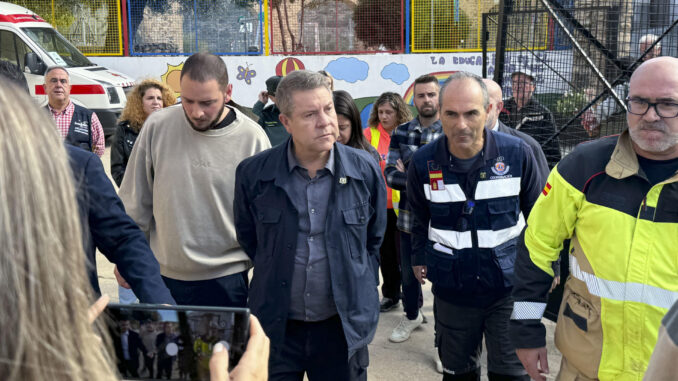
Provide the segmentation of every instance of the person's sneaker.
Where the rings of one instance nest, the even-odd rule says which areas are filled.
[[[380,312],[386,312],[391,310],[398,306],[399,302],[399,300],[395,300],[390,298],[384,297],[380,302]]]
[[[408,340],[413,330],[420,326],[423,321],[423,316],[420,311],[417,318],[413,320],[409,320],[406,315],[403,316],[397,326],[392,332],[389,338],[389,341],[397,343],[403,342]]]
[[[437,372],[442,374],[443,372],[443,366],[439,355],[438,348],[436,347],[434,347],[434,351],[433,358],[435,365],[436,370]]]

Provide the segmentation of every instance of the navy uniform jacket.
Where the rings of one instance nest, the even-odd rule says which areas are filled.
[[[176,304],[160,275],[159,265],[150,248],[144,235],[133,220],[127,215],[122,204],[105,172],[100,159],[93,153],[65,144],[73,174],[83,232],[83,242],[87,259],[87,268],[90,281],[96,294],[100,294],[96,268],[95,251],[97,247],[109,261],[116,264],[120,273],[131,286],[134,292],[142,303]]]
[[[408,195],[413,217],[412,243],[413,255],[413,265],[427,265],[427,276],[433,284],[433,292],[436,296],[453,304],[484,307],[509,294],[513,283],[513,271],[516,254],[520,244],[520,236],[532,207],[542,189],[541,177],[535,167],[535,161],[532,151],[526,143],[513,136],[485,129],[484,145],[479,158],[467,172],[461,172],[451,163],[447,137],[444,135],[418,150],[414,155],[408,171]]]
[[[340,317],[350,353],[369,344],[375,333],[379,316],[378,277],[378,265],[379,251],[386,225],[386,189],[378,165],[367,152],[336,143],[334,147],[335,168],[327,215],[325,238],[334,300]],[[282,185],[290,180],[287,156],[287,144],[282,144],[242,161],[237,168],[234,203],[234,215],[237,234],[241,246],[255,264],[249,295],[249,308],[260,320],[274,351],[283,343],[291,296],[290,287],[296,249],[298,225],[298,214]]]

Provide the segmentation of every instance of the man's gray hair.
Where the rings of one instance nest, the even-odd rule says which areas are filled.
[[[640,44],[647,44],[649,45],[654,43],[658,38],[658,36],[654,34],[645,34],[640,38],[639,43]],[[655,46],[655,48],[660,47],[661,47],[661,42],[658,42]]]
[[[55,70],[62,70],[66,73],[68,78],[70,79],[70,75],[66,67],[58,65],[54,65],[56,66],[52,66],[48,67],[44,74],[45,79],[49,73]]]
[[[291,116],[294,106],[292,99],[294,93],[298,91],[304,91],[313,90],[319,88],[325,88],[331,93],[327,79],[325,76],[316,72],[305,70],[296,70],[283,77],[278,86],[276,93],[276,104],[282,114]]]
[[[487,108],[490,103],[487,87],[483,81],[482,78],[477,75],[464,71],[460,71],[453,74],[445,81],[440,89],[439,98],[439,107],[442,108],[443,100],[443,95],[446,89],[450,83],[457,81],[470,79],[476,82],[480,87],[483,99],[483,107]]]

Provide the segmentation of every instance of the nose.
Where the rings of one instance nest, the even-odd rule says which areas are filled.
[[[651,105],[648,109],[646,113],[642,116],[643,120],[649,121],[651,122],[655,122],[661,119],[661,117],[657,114],[656,109],[656,105]]]
[[[200,107],[193,105],[190,110],[190,114],[193,119],[200,119],[203,117],[204,113]]]

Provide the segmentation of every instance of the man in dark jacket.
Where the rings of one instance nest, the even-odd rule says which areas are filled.
[[[140,364],[139,359],[140,354],[147,355],[147,350],[143,343],[139,334],[131,329],[130,320],[120,320],[119,325],[119,336],[115,335],[113,339],[118,361],[118,369],[123,376],[139,377],[139,368]]]
[[[532,150],[520,139],[484,128],[487,115],[493,109],[483,80],[473,74],[459,72],[452,75],[442,87],[439,98],[441,119],[444,135],[416,151],[408,168],[408,200],[413,219],[412,232],[413,265],[415,276],[421,281],[427,277],[432,283],[437,346],[444,370],[444,381],[480,380],[480,355],[484,337],[488,350],[488,376],[490,381],[529,380],[509,340],[508,327],[513,304],[510,294],[513,283],[513,265],[525,220],[541,190],[540,177],[535,170]]]
[[[141,301],[147,303],[176,304],[160,276],[159,266],[143,234],[134,222],[125,212],[124,208],[104,170],[102,163],[96,155],[68,144],[65,144],[73,174],[83,233],[83,240],[86,256],[89,279],[96,294],[100,294],[96,265],[95,252],[97,248],[112,262],[116,264]],[[2,64],[0,68],[0,78],[6,79],[28,92],[27,82],[23,74],[15,64]]]
[[[281,121],[292,137],[285,143],[244,160],[237,168],[234,204],[235,224],[239,242],[254,264],[254,272],[249,295],[249,306],[255,315],[261,317],[261,324],[272,342],[269,369],[270,381],[307,376],[311,380],[367,380],[368,346],[375,333],[379,314],[378,277],[379,251],[386,225],[386,194],[384,182],[377,164],[367,152],[336,143],[338,128],[332,98],[326,79],[320,74],[308,71],[294,71],[282,80],[278,89],[278,104],[281,110]]]
[[[102,164],[96,155],[66,144],[77,193],[77,198],[83,229],[84,246],[87,257],[89,277],[92,286],[96,293],[100,293],[97,274],[95,252],[97,248],[111,262],[116,264],[121,274],[129,284],[142,303],[176,304],[161,278],[159,265],[150,248],[143,233],[126,213],[123,205],[105,172]]]
[[[499,117],[503,123],[532,137],[541,145],[545,155],[551,168],[560,160],[561,156],[558,139],[556,136],[547,143],[547,140],[553,136],[556,131],[555,121],[553,115],[550,110],[537,101],[533,96],[536,87],[535,78],[526,68],[521,70],[513,72],[511,76],[513,97],[504,102],[504,110]]]
[[[289,136],[288,133],[279,119],[280,111],[276,104],[276,91],[279,83],[282,77],[278,76],[273,76],[266,80],[267,90],[259,93],[258,99],[251,111],[259,117],[259,123],[266,133],[273,147],[286,142]],[[264,107],[269,99],[273,103],[268,106]]]

